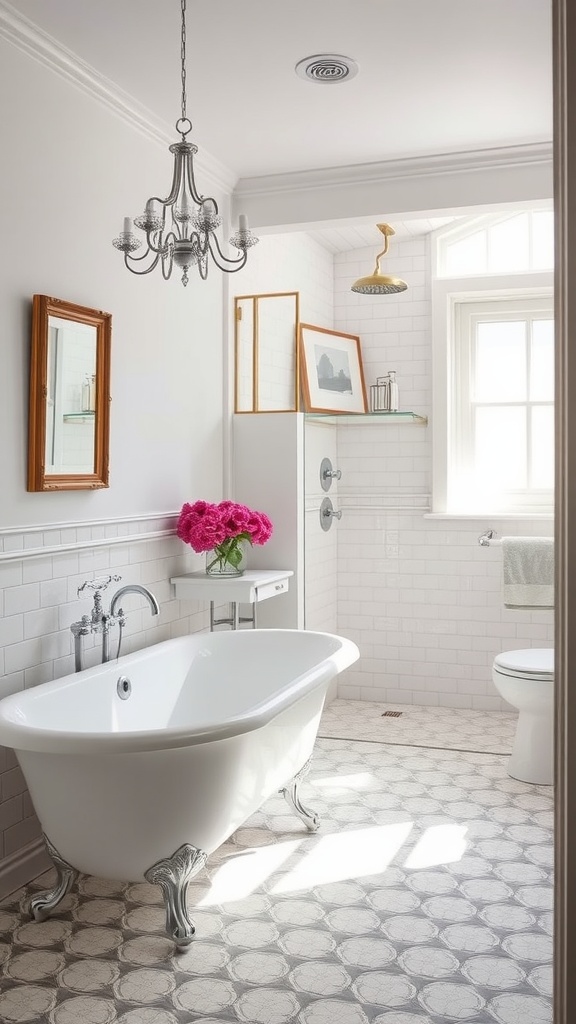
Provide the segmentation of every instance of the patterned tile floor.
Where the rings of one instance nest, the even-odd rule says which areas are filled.
[[[163,933],[164,917],[159,888],[145,884],[116,883],[83,876],[52,919],[40,924],[28,920],[25,901],[51,880],[50,873],[0,904],[0,1020],[5,1024],[387,1024],[547,1024],[551,1023],[552,891],[552,793],[549,787],[531,786],[511,779],[506,773],[506,756],[325,738],[317,741],[312,771],[302,785],[302,799],[322,815],[320,832],[308,834],[280,796],[274,797],[223,845],[189,888],[197,934],[191,948],[179,954]]]
[[[352,738],[398,744],[499,753],[511,753],[517,719],[517,712],[494,712],[426,706],[407,705],[335,699],[325,708],[319,732],[321,736]],[[401,717],[383,717],[384,711],[401,711]],[[354,715],[350,715],[350,708],[353,703]]]

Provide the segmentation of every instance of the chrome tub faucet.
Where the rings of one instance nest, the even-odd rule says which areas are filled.
[[[113,582],[120,581],[122,577],[118,575],[111,575],[86,582],[79,586],[77,591],[78,597],[86,588],[94,591],[93,605],[91,615],[84,615],[70,627],[74,637],[75,671],[82,671],[82,637],[91,633],[100,633],[102,637],[101,652],[101,663],[110,661],[110,630],[114,625],[119,624],[119,640],[116,658],[120,656],[122,633],[126,620],[123,610],[119,605],[120,600],[128,593],[142,594],[148,601],[152,615],[158,615],[160,610],[158,601],[148,589],[138,584],[129,584],[119,589],[112,598],[109,611],[105,612],[102,601],[102,592]]]
[[[159,604],[156,598],[148,589],[141,585],[137,584],[128,584],[118,590],[114,595],[111,601],[110,608],[110,613],[113,618],[117,616],[120,618],[123,617],[123,609],[117,607],[122,597],[129,593],[135,593],[146,597],[150,606],[152,615],[158,615],[160,610]]]

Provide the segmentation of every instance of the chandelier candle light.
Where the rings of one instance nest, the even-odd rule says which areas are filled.
[[[272,523],[265,513],[253,510],[243,505],[227,500],[214,504],[199,500],[193,504],[185,503],[181,510],[177,525],[177,536],[199,553],[207,552],[206,574],[217,576],[240,576],[243,572],[245,543],[263,545],[269,540],[273,531]]]
[[[186,113],[186,0],[181,0],[181,116],[176,123],[176,130],[181,136],[181,141],[172,144],[169,148],[174,157],[173,181],[169,195],[164,199],[154,196],[147,200],[143,214],[135,218],[134,224],[145,233],[146,250],[138,256],[133,255],[143,243],[132,231],[132,220],[128,217],[124,218],[123,230],[112,244],[123,253],[126,267],[135,274],[149,274],[160,262],[164,278],[169,279],[174,264],[182,270],[182,283],[187,286],[189,267],[196,265],[203,281],[207,277],[209,255],[220,270],[229,273],[242,269],[247,262],[247,250],[259,241],[249,230],[246,215],[240,215],[238,230],[228,241],[239,252],[236,257],[228,257],[223,253],[216,231],[222,222],[215,199],[199,195],[195,182],[193,159],[198,150],[196,145],[185,140],[193,126]]]

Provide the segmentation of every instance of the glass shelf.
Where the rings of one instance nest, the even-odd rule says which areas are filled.
[[[428,424],[428,417],[420,415],[412,411],[400,411],[396,412],[380,412],[349,414],[315,413],[305,413],[305,420],[316,420],[323,421],[328,420],[349,424],[374,423],[378,422],[385,423],[413,423],[424,425]]]
[[[95,412],[89,410],[85,411],[66,413],[63,414],[63,419],[65,422],[70,421],[77,421],[93,419],[95,416]]]

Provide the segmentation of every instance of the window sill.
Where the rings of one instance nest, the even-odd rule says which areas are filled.
[[[552,521],[554,518],[554,512],[545,512],[498,512],[492,513],[488,512],[472,513],[436,513],[432,512],[424,513],[423,517],[428,519],[451,520],[489,521],[508,520],[517,520],[521,521],[532,520],[548,520]]]

